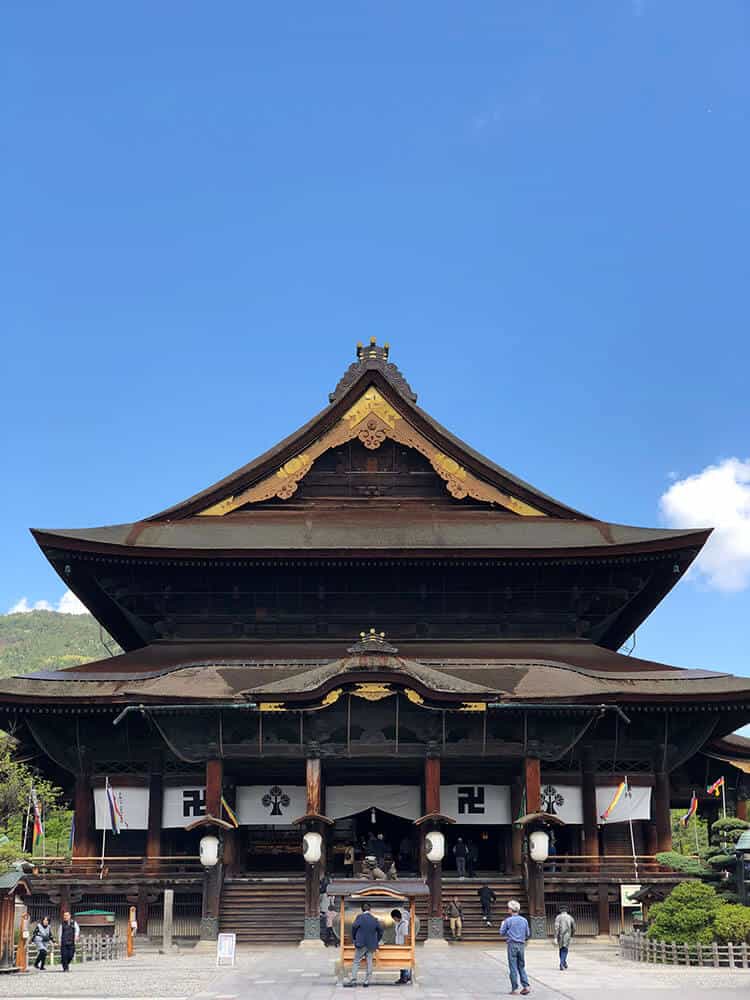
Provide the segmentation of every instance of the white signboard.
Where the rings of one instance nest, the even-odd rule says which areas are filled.
[[[148,826],[149,788],[144,787],[120,787],[110,783],[110,788],[114,796],[122,817],[120,822],[121,830],[127,831],[134,830],[146,830]],[[95,788],[93,792],[94,800],[95,826],[97,830],[112,830],[110,809],[105,788]]]
[[[413,821],[420,817],[421,791],[420,786],[386,785],[354,785],[350,786],[329,786],[326,790],[326,815],[333,819],[343,818],[373,808]]]
[[[263,785],[247,786],[239,786],[236,790],[236,811],[238,822],[242,825],[257,825],[288,826],[307,812],[307,800],[306,787],[272,783]]]
[[[162,828],[183,828],[206,814],[206,803],[205,786],[183,786],[179,787],[164,787],[163,802]]]
[[[597,824],[625,822],[629,820],[650,820],[651,787],[630,786],[630,796],[623,795],[607,821],[602,820],[601,816],[607,808],[615,795],[618,785],[613,784],[596,787],[596,818]],[[556,815],[567,824],[582,825],[583,819],[582,791],[580,786],[562,785],[542,784],[541,793],[541,810]]]
[[[458,785],[442,785],[440,792],[441,812],[453,819],[459,824],[483,825],[492,824],[510,824],[513,820],[511,813],[510,787],[504,785],[460,784]]]
[[[217,940],[217,966],[229,964],[233,967],[235,963],[236,937],[236,933],[219,933]]]

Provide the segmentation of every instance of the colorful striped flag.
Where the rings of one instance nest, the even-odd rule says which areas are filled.
[[[687,826],[689,821],[697,812],[698,800],[695,791],[693,790],[691,799],[688,811],[681,817],[680,822],[682,826]]]
[[[124,818],[116,799],[114,791],[109,783],[108,778],[105,778],[105,788],[108,802],[110,818],[110,828],[116,835],[120,833]]]
[[[229,820],[235,828],[239,828],[239,824],[236,816],[232,809],[231,809],[224,796],[222,794],[221,800],[221,804],[229,819]]]
[[[33,816],[32,851],[39,839],[44,838],[44,829],[43,825],[41,807],[38,801],[35,789],[32,784],[31,793]]]
[[[601,820],[606,821],[610,816],[624,794],[629,794],[627,779],[625,778],[618,786],[611,801],[605,810],[601,815]]]
[[[707,787],[707,793],[714,796],[718,798],[721,794],[721,790],[724,786],[725,782],[724,776],[718,778],[715,782]]]

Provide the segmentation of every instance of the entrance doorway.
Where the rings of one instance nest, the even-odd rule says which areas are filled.
[[[489,824],[485,826],[455,824],[448,829],[446,839],[446,855],[443,864],[444,874],[454,874],[457,870],[454,848],[460,837],[467,849],[467,874],[480,872],[489,873],[505,872],[508,868],[509,846],[512,829],[506,825]]]
[[[354,851],[354,874],[358,873],[366,856],[373,855],[382,860],[386,871],[394,862],[399,875],[417,875],[419,866],[419,842],[418,833],[413,821],[399,817],[376,808],[364,810],[352,816],[336,820],[331,837],[333,847],[332,856],[333,871],[337,874],[351,874],[351,866],[345,865],[345,850],[352,847]]]

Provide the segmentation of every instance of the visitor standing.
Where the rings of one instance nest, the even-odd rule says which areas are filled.
[[[491,926],[492,914],[492,904],[496,901],[497,897],[494,891],[485,883],[481,887],[478,891],[482,910],[482,919],[486,926]]]
[[[466,874],[466,866],[467,850],[466,845],[460,836],[453,847],[453,851],[455,858],[457,871],[459,878],[464,879]]]
[[[379,922],[371,912],[371,904],[364,901],[361,905],[362,912],[356,917],[352,927],[352,937],[355,948],[351,977],[345,985],[353,988],[356,984],[359,967],[363,958],[366,960],[366,972],[364,985],[369,986],[372,974],[373,956],[379,945],[382,938],[383,930]]]
[[[391,911],[391,916],[394,922],[394,943],[397,945],[404,945],[410,943],[410,915],[408,911],[395,909]],[[400,976],[395,985],[409,984],[411,978],[411,969],[402,968],[400,971]]]
[[[507,956],[512,995],[518,993],[519,979],[521,986],[521,995],[527,995],[530,991],[530,986],[525,966],[525,952],[526,942],[530,936],[530,930],[528,922],[520,913],[520,902],[511,899],[508,903],[509,915],[503,921],[498,932],[507,939]]]
[[[76,945],[80,935],[80,929],[78,924],[71,916],[70,911],[64,911],[60,932],[60,956],[63,973],[69,971],[69,967],[74,958]]]
[[[554,929],[555,940],[559,950],[559,963],[560,970],[567,970],[568,966],[567,961],[569,948],[572,937],[575,933],[575,923],[574,919],[567,911],[566,907],[561,906],[560,911],[555,920]]]
[[[32,936],[32,943],[37,947],[37,955],[34,963],[34,967],[43,971],[50,950],[54,941],[49,919],[46,915],[37,925]]]

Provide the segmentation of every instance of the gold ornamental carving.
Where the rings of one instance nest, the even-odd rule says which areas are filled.
[[[404,689],[404,693],[409,701],[417,705],[424,705],[424,699],[415,691],[411,689]]]
[[[286,712],[287,710],[283,702],[269,702],[267,703],[260,703],[258,707],[261,712]]]
[[[487,707],[485,702],[463,702],[459,710],[462,712],[486,712]]]
[[[352,693],[356,697],[362,698],[369,701],[378,701],[391,696],[395,693],[388,684],[380,683],[358,683]]]
[[[321,707],[327,707],[337,702],[343,691],[342,687],[333,690],[321,700]]]
[[[471,498],[494,504],[523,516],[545,516],[544,512],[516,498],[477,478],[455,460],[438,449],[391,406],[374,386],[370,386],[354,405],[348,410],[337,424],[307,447],[305,451],[290,459],[274,473],[258,483],[201,511],[201,515],[222,516],[250,503],[256,503],[273,498],[288,499],[294,495],[300,482],[321,454],[357,437],[367,449],[376,450],[387,438],[416,450],[428,460],[437,474],[445,481],[448,492],[457,499]]]

